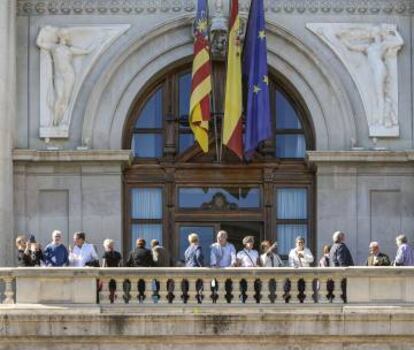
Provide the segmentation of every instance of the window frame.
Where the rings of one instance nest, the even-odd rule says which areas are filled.
[[[316,200],[315,189],[315,170],[307,165],[304,158],[276,158],[275,148],[267,142],[251,163],[245,164],[239,161],[227,162],[221,164],[200,160],[204,156],[195,145],[179,154],[179,144],[180,126],[178,121],[179,113],[178,85],[180,76],[191,69],[190,57],[163,70],[147,83],[135,100],[124,129],[123,148],[130,149],[134,127],[140,111],[155,91],[157,86],[164,84],[163,157],[159,159],[149,158],[135,158],[129,167],[124,169],[124,211],[123,250],[126,255],[131,245],[132,233],[131,213],[132,205],[129,189],[137,187],[147,188],[154,187],[163,188],[163,211],[162,228],[163,246],[171,252],[173,258],[178,259],[179,232],[178,225],[195,226],[199,224],[212,225],[216,222],[249,221],[261,222],[263,229],[263,239],[275,239],[277,227],[275,198],[275,188],[280,187],[308,187],[308,239],[307,246],[316,254],[315,205]],[[236,187],[259,187],[261,191],[261,199],[262,207],[258,209],[243,209],[223,211],[212,210],[182,209],[178,208],[178,187],[229,187],[229,183]],[[314,149],[314,132],[308,111],[301,97],[289,81],[280,74],[269,67],[269,77],[272,86],[281,90],[295,109],[301,122],[308,149]],[[275,103],[271,100],[271,112],[274,117]],[[220,95],[223,85],[216,89],[216,95]],[[276,128],[276,120],[273,116],[272,121]],[[221,213],[218,221],[216,213]]]

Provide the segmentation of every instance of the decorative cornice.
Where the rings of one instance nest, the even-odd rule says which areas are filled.
[[[61,151],[41,151],[26,149],[15,149],[13,152],[13,161],[16,162],[106,162],[129,163],[132,159],[132,154],[130,150],[96,150],[74,151],[67,150],[67,151],[59,150]]]
[[[53,15],[132,15],[166,13],[190,13],[195,11],[195,0],[17,0],[17,15],[22,16]],[[414,2],[411,0],[269,0],[265,0],[266,6],[266,11],[273,13],[292,14],[353,15],[410,15],[414,14]],[[251,0],[241,0],[240,5],[241,12],[247,12]]]
[[[414,150],[400,151],[378,151],[363,150],[359,151],[307,151],[307,159],[310,163],[314,163],[318,164],[325,163],[325,164],[332,163],[372,163],[378,162],[379,163],[412,163],[414,160]]]

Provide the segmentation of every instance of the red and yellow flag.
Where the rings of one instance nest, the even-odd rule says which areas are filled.
[[[212,89],[210,55],[209,51],[208,38],[207,0],[198,0],[197,13],[195,23],[195,30],[194,55],[192,71],[192,86],[190,102],[189,123],[195,138],[204,152],[208,152],[209,145],[208,134],[210,115],[210,94]]]
[[[223,125],[223,144],[233,151],[240,159],[243,159],[242,130],[242,80],[241,57],[240,32],[240,20],[238,10],[238,0],[231,0],[229,27],[228,52],[227,59],[227,72],[225,96],[224,118]]]

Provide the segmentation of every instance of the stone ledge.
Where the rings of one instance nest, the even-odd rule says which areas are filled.
[[[343,307],[331,306],[321,306],[312,310],[304,310],[299,304],[290,310],[280,310],[276,307],[268,308],[254,307],[234,309],[223,306],[214,308],[215,313],[192,306],[189,312],[177,309],[169,313],[155,314],[146,308],[143,310],[138,306],[133,307],[136,313],[125,313],[118,309],[110,311],[94,307],[88,308],[45,308],[41,310],[28,307],[25,313],[22,309],[0,309],[0,339],[23,336],[33,336],[59,338],[67,336],[100,337],[139,337],[150,339],[156,337],[169,336],[171,340],[175,338],[199,336],[204,337],[218,336],[229,337],[249,336],[256,337],[293,336],[304,337],[329,336],[350,337],[385,336],[389,337],[404,336],[414,337],[412,330],[414,326],[414,307],[383,307],[347,306]],[[398,327],[402,322],[405,327]]]
[[[41,151],[25,149],[15,149],[13,152],[13,161],[16,162],[107,162],[130,163],[132,160],[132,152],[129,150],[96,150],[74,151]]]
[[[400,151],[370,151],[307,151],[307,161],[311,163],[341,163],[346,162],[363,163],[367,162],[371,163],[375,162],[388,163],[405,163],[414,161],[414,150]]]

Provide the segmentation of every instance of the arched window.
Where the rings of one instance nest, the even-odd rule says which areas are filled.
[[[202,153],[195,141],[188,122],[188,117],[191,83],[191,64],[185,64],[166,72],[149,84],[138,97],[131,111],[124,135],[124,148],[132,148],[135,158],[132,166],[125,171],[125,219],[124,242],[125,252],[132,248],[137,237],[142,236],[148,240],[158,239],[170,250],[175,261],[179,261],[187,244],[187,235],[192,232],[198,232],[208,260],[207,247],[214,241],[215,233],[220,229],[227,229],[231,241],[240,248],[243,235],[251,234],[257,238],[257,244],[264,239],[278,240],[280,254],[286,257],[298,234],[307,237],[309,246],[314,249],[314,174],[305,161],[306,150],[312,149],[314,144],[312,128],[304,105],[294,89],[276,73],[270,75],[270,95],[274,137],[263,144],[250,163],[242,163],[229,151],[220,145],[220,136],[225,75],[222,62],[214,62],[214,92],[216,112],[210,123],[210,149],[208,154]]]

